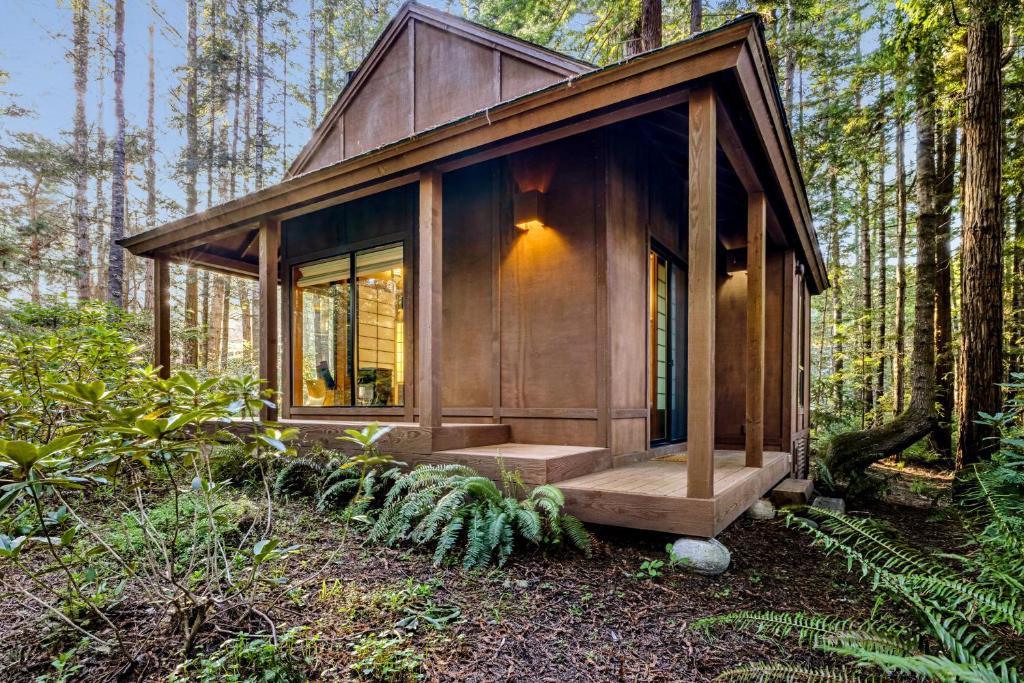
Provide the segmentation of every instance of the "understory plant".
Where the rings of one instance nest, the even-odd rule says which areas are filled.
[[[696,626],[707,629],[726,626],[776,638],[791,637],[848,663],[817,668],[774,662],[740,666],[720,674],[719,681],[882,681],[895,672],[933,681],[1018,682],[1022,663],[1012,657],[1024,637],[1024,429],[1022,425],[1021,376],[1015,376],[1005,412],[981,417],[1000,431],[1000,447],[990,463],[973,466],[957,481],[958,497],[953,512],[961,519],[968,546],[963,554],[925,552],[911,546],[880,521],[811,508],[802,509],[803,518],[791,513],[786,521],[811,535],[814,544],[841,558],[877,596],[875,609],[867,619],[782,612],[740,612],[703,619]],[[1015,649],[1004,647],[1013,640]]]
[[[91,303],[69,314],[62,310],[51,319],[34,311],[16,332],[0,336],[0,561],[4,571],[21,573],[8,589],[46,611],[55,621],[105,648],[119,648],[126,659],[134,660],[137,646],[124,636],[111,593],[129,582],[147,608],[161,616],[157,624],[176,637],[186,654],[213,623],[220,629],[240,630],[257,621],[274,631],[270,611],[286,588],[278,565],[297,550],[276,540],[269,474],[273,461],[292,450],[287,444],[293,433],[259,421],[259,410],[273,404],[259,381],[251,378],[199,379],[183,371],[164,379],[141,360],[139,351],[113,313]],[[236,496],[212,476],[220,444],[234,444],[233,457],[244,458],[258,473],[264,503],[226,523]]]
[[[494,563],[502,567],[511,555],[518,539],[527,543],[553,545],[568,543],[587,554],[590,548],[590,537],[578,519],[562,512],[565,497],[556,486],[539,485],[521,500],[510,490],[503,491],[491,480],[462,465],[443,464],[421,466],[402,476],[392,485],[370,531],[369,541],[392,545],[407,542],[434,547],[433,560],[436,567],[461,553],[463,568],[478,568]]]

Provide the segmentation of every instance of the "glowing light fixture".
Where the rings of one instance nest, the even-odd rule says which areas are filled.
[[[538,189],[515,193],[513,201],[514,222],[517,228],[527,231],[533,228],[545,227],[542,214],[543,200],[542,194]]]

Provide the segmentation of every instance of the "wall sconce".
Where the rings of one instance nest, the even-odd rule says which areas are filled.
[[[517,228],[526,231],[536,227],[544,227],[543,214],[543,196],[539,190],[531,190],[517,193],[513,196],[513,206],[514,222]]]

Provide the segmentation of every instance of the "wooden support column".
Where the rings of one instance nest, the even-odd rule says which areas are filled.
[[[687,496],[693,498],[713,498],[715,428],[715,341],[717,276],[716,191],[716,96],[710,86],[693,91],[689,103],[689,160],[688,263],[687,442]]]
[[[159,376],[167,379],[170,375],[171,354],[170,349],[170,293],[169,260],[163,256],[158,256],[154,258],[153,271],[153,312],[154,316],[153,325],[153,365],[159,368]]]
[[[276,218],[262,219],[259,225],[259,375],[265,382],[265,387],[274,390],[274,400],[276,404],[281,398],[278,394],[278,340],[279,326],[278,291],[280,224]],[[277,419],[277,410],[266,408],[261,412],[264,420],[273,420]]]
[[[439,171],[429,170],[420,175],[419,188],[418,267],[417,273],[418,287],[416,306],[417,316],[417,333],[416,342],[419,352],[417,358],[418,365],[417,400],[421,426],[433,428],[442,426],[442,395],[441,388],[442,344],[442,175]]]
[[[748,196],[747,253],[747,291],[746,310],[747,332],[746,387],[745,465],[749,467],[761,467],[763,463],[764,366],[765,360],[765,318],[764,313],[765,277],[766,200],[763,192],[750,192]]]

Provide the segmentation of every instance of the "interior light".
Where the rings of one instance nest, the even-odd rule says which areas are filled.
[[[542,193],[536,189],[514,194],[513,202],[514,223],[520,230],[529,230],[536,227],[544,227]]]

